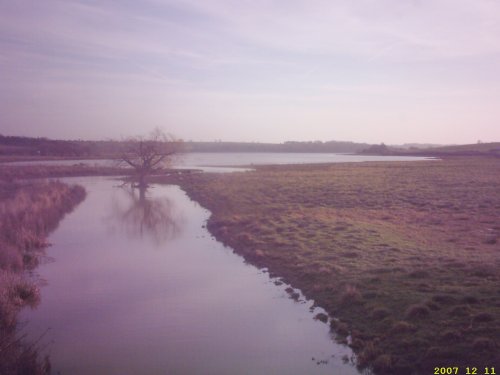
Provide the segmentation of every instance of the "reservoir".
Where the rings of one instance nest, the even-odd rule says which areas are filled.
[[[188,153],[180,154],[173,160],[172,167],[182,169],[199,169],[208,172],[231,172],[248,170],[249,167],[257,165],[274,164],[304,164],[327,163],[361,162],[400,161],[419,161],[433,159],[435,158],[406,156],[382,156],[347,154],[323,153],[277,153],[245,152],[210,153]],[[77,160],[62,159],[58,160],[42,160],[10,162],[5,164],[17,165],[21,166],[26,165],[64,165],[68,166],[82,164],[89,166],[118,166],[117,161],[106,159],[87,159]]]

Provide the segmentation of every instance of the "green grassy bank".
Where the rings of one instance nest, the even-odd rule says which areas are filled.
[[[46,238],[49,233],[54,230],[62,218],[85,198],[85,190],[79,186],[69,186],[60,182],[12,183],[3,181],[0,184],[0,374],[50,374],[50,365],[47,358],[40,358],[36,345],[25,341],[19,333],[18,328],[17,316],[20,310],[28,306],[35,307],[39,301],[39,291],[37,285],[26,276],[27,271],[34,269],[38,264],[38,259],[47,245]]]
[[[259,167],[255,172],[224,174],[196,174],[157,180],[180,184],[190,196],[212,212],[208,227],[216,237],[257,266],[268,267],[272,275],[282,277],[338,319],[330,323],[340,340],[348,341],[357,354],[359,366],[371,366],[377,374],[433,374],[436,366],[459,366],[462,374],[469,367],[500,366],[500,158],[456,158],[442,161],[367,163]]]

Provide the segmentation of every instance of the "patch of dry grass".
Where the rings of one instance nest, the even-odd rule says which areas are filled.
[[[431,373],[434,366],[491,366],[500,364],[500,297],[500,158],[456,158],[440,161],[281,166],[260,166],[256,172],[214,175],[200,174],[163,180],[167,182],[180,184],[190,196],[213,212],[207,227],[219,240],[228,245],[250,262],[269,269],[271,274],[282,277],[338,319],[333,325],[351,333],[353,345],[362,365],[372,366],[380,374]]]
[[[57,225],[64,215],[72,210],[74,206],[85,198],[85,190],[79,186],[69,186],[59,182],[52,181],[44,183],[2,184],[3,195],[0,201],[0,374],[43,374],[50,373],[50,367],[47,358],[40,360],[35,346],[26,344],[23,339],[18,337],[16,330],[18,312],[26,306],[35,307],[39,301],[39,291],[37,286],[25,277],[25,271],[33,268],[37,265],[39,252],[47,245],[46,237]]]
[[[11,182],[21,179],[46,178],[71,177],[76,176],[122,176],[131,175],[132,173],[131,169],[127,168],[109,167],[97,167],[80,164],[76,161],[74,165],[63,165],[59,166],[55,165],[18,165],[0,164],[0,197],[5,194],[5,190],[9,187]]]

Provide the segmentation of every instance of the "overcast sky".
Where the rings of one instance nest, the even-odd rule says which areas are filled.
[[[122,0],[118,1],[36,0],[0,0],[0,134],[90,139],[115,138],[148,133],[153,127],[160,127],[186,140],[268,141],[305,140],[348,140],[375,143],[474,143],[478,141],[500,141],[500,1],[492,0],[238,0]]]

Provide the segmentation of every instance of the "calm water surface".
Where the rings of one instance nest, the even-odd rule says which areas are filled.
[[[322,163],[357,162],[372,161],[407,161],[428,160],[434,158],[402,156],[378,156],[345,154],[323,153],[188,153],[178,155],[174,161],[174,167],[179,168],[192,168],[201,169],[207,172],[224,172],[243,171],[247,169],[243,168],[236,168],[236,166],[245,166],[271,164],[289,164]],[[116,162],[109,160],[49,160],[45,161],[33,161],[13,162],[7,164],[24,165],[69,165],[82,164],[94,166],[105,166],[116,165]]]
[[[342,356],[351,356],[350,350],[333,342],[326,324],[314,320],[313,316],[323,310],[316,308],[313,312],[311,301],[296,302],[288,298],[284,285],[276,286],[266,273],[250,265],[212,238],[203,226],[210,213],[191,200],[180,188],[173,186],[153,186],[142,200],[137,192],[112,186],[119,184],[106,178],[67,179],[84,185],[88,193],[86,200],[65,218],[49,239],[53,246],[47,249],[47,258],[37,269],[38,276],[44,285],[41,289],[42,301],[36,310],[24,311],[21,318],[27,322],[25,330],[33,340],[45,333],[42,340],[52,361],[54,374],[325,374],[347,375],[359,373],[351,365],[342,363]]]
[[[230,166],[276,164],[293,164],[316,163],[362,162],[367,161],[402,161],[425,160],[430,158],[419,157],[399,156],[377,156],[346,154],[324,153],[185,153],[179,159],[176,165],[189,167],[198,166]]]

